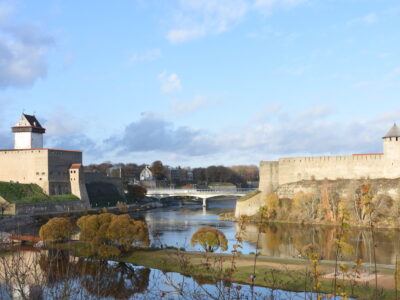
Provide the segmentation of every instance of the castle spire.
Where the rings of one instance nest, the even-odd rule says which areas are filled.
[[[20,119],[14,127],[12,127],[12,131],[14,134],[14,149],[26,149],[39,148],[43,148],[43,135],[45,132],[45,130],[37,119],[34,115],[28,115],[23,113]]]
[[[388,132],[383,138],[386,139],[384,138],[400,137],[400,129],[395,122],[394,124],[390,130]]]

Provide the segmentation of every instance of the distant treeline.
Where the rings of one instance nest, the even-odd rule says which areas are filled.
[[[243,165],[241,166],[234,166],[230,167],[220,166],[211,166],[204,168],[194,168],[193,173],[194,179],[197,184],[203,184],[207,185],[211,183],[230,183],[234,184],[239,187],[246,187],[249,182],[254,182],[258,181],[259,176],[258,167],[250,165],[249,166]]]
[[[257,166],[251,165],[241,165],[228,167],[222,166],[213,166],[197,168],[184,167],[176,167],[166,166],[159,160],[154,162],[149,166],[152,172],[155,180],[163,181],[164,180],[179,185],[191,184],[196,184],[199,186],[206,186],[211,183],[231,183],[239,187],[246,187],[249,182],[257,182],[259,178],[259,171]],[[121,163],[114,164],[110,162],[104,162],[100,164],[91,164],[85,167],[85,171],[90,172],[101,172],[113,177],[121,177],[124,182],[131,182],[135,180],[139,180],[141,171],[146,167],[146,164],[126,163],[127,164]]]

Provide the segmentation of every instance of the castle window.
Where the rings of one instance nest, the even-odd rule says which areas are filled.
[[[36,175],[39,175],[39,172],[36,172]]]

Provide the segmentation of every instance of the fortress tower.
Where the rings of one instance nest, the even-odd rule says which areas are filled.
[[[30,115],[22,114],[20,119],[14,127],[12,127],[12,131],[14,134],[14,149],[39,149],[43,148],[43,135],[45,132],[45,128],[43,128],[35,116]]]
[[[391,160],[400,160],[400,129],[395,123],[391,129],[389,131],[383,138],[383,143],[384,155],[386,159]]]

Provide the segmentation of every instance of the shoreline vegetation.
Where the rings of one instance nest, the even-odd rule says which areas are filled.
[[[313,289],[310,277],[310,263],[308,259],[292,258],[281,258],[257,255],[257,269],[253,270],[255,254],[241,255],[236,260],[236,271],[232,278],[233,283],[244,284],[295,292],[306,292],[311,293]],[[217,274],[211,274],[209,269],[205,267],[207,263],[222,265],[224,269],[229,267],[233,255],[224,253],[211,253],[196,251],[186,251],[171,247],[166,249],[155,248],[137,249],[128,252],[118,257],[112,258],[113,261],[131,264],[160,270],[164,272],[173,272],[192,277],[203,283],[213,283]],[[375,292],[374,277],[368,270],[374,267],[363,263],[363,270],[358,278],[354,279],[349,274],[340,276],[340,282],[345,288],[346,294],[357,299],[375,299],[368,297]],[[381,299],[394,299],[395,293],[395,266],[389,265],[378,265],[379,276],[378,287]],[[319,292],[329,296],[331,290],[335,261],[320,261],[319,267],[320,279],[320,285]],[[51,246],[52,248],[70,251],[75,257],[88,258],[84,253],[86,247],[84,242],[74,241]],[[340,262],[341,266],[350,268],[357,265],[353,262]],[[183,261],[190,262],[184,266]],[[253,282],[252,274],[256,275]]]
[[[341,180],[332,181],[328,180],[304,181],[286,185],[282,192],[265,193],[259,190],[254,191],[238,199],[234,214],[221,214],[220,219],[235,221],[242,216],[247,216],[250,223],[257,223],[267,214],[267,223],[281,223],[311,225],[331,225],[340,226],[342,217],[345,213],[349,217],[348,225],[352,227],[365,228],[373,226],[375,228],[400,228],[400,194],[389,194],[383,192],[383,185],[387,189],[392,188],[394,180],[355,180],[351,181]]]
[[[259,241],[263,226],[268,222],[268,210],[262,210],[258,224],[258,236],[254,253],[243,255],[241,251],[244,240],[246,227],[249,223],[249,218],[244,216],[239,220],[235,240],[228,253],[217,253],[218,249],[228,250],[226,236],[214,227],[201,227],[192,237],[190,245],[199,244],[205,252],[186,251],[185,248],[163,247],[159,240],[153,241],[155,246],[150,247],[149,228],[144,221],[132,219],[128,214],[114,214],[104,211],[100,214],[80,216],[75,225],[80,229],[79,241],[70,239],[75,230],[71,218],[60,217],[51,219],[41,227],[39,234],[41,240],[36,251],[51,261],[59,261],[58,256],[66,257],[71,256],[81,261],[99,262],[101,264],[114,262],[155,269],[165,272],[175,272],[193,278],[197,285],[210,284],[216,285],[223,284],[224,288],[219,294],[239,287],[235,284],[246,284],[252,293],[255,286],[267,288],[271,291],[288,291],[304,293],[304,297],[333,298],[340,295],[344,300],[350,298],[375,300],[397,298],[399,272],[397,258],[395,265],[377,265],[374,249],[372,262],[365,263],[356,255],[352,255],[348,262],[342,261],[351,246],[346,242],[346,233],[349,229],[346,212],[341,213],[341,224],[335,235],[335,256],[328,261],[323,260],[323,255],[314,244],[307,245],[302,251],[302,258],[279,258],[260,255],[260,246]],[[373,225],[371,222],[372,241],[375,245],[374,238]]]
[[[337,227],[341,227],[340,223],[322,222],[309,222],[302,220],[303,221],[287,220],[269,220],[263,224],[269,225],[267,224],[289,224],[305,226],[316,226]],[[219,216],[219,220],[224,221],[229,221],[238,222],[239,218],[235,217],[234,213],[222,213],[217,216]],[[258,214],[253,216],[249,216],[249,224],[258,224],[260,217]],[[349,224],[350,228],[354,228],[367,229],[371,227],[367,224]],[[381,226],[378,225],[374,227],[377,229],[400,229],[400,225],[398,226],[385,226],[383,225]]]

